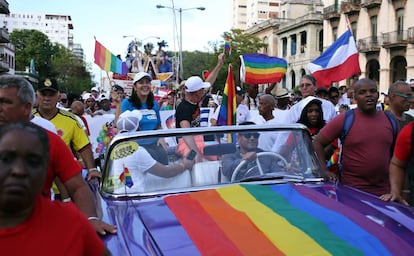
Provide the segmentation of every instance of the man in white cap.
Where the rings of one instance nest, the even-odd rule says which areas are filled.
[[[90,91],[91,96],[96,100],[98,100],[99,96],[99,91],[98,87],[92,87]]]
[[[200,77],[196,76],[192,76],[186,80],[185,85],[185,96],[182,102],[178,106],[176,112],[176,128],[200,127],[200,110],[199,103],[208,89],[212,85],[208,82],[204,82]],[[188,151],[193,150],[197,153],[196,160],[197,162],[202,161],[202,155],[195,142],[193,136],[186,137],[186,135],[183,139],[185,143],[188,147]]]

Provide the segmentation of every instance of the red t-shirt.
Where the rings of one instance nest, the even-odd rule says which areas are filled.
[[[68,180],[82,171],[82,167],[76,159],[68,147],[61,138],[57,135],[47,130],[49,140],[50,154],[47,175],[42,194],[50,198],[50,191],[54,178],[57,177],[64,183]]]
[[[394,150],[394,157],[402,161],[407,162],[410,160],[412,154],[411,149],[411,138],[413,126],[413,122],[408,123],[410,124],[405,125],[401,131],[399,133],[397,137],[396,144]]]
[[[393,142],[393,129],[389,120],[383,111],[379,111],[373,116],[368,116],[364,115],[357,109],[355,109],[354,121],[348,133],[343,146],[341,182],[373,194],[378,195],[388,193],[390,188],[389,181],[390,150]],[[345,114],[341,114],[328,123],[319,133],[330,141],[340,137],[345,119]]]
[[[39,196],[35,203],[34,211],[28,219],[16,227],[4,229],[0,229],[0,246],[2,255],[102,255],[105,249],[103,243],[92,226],[89,222],[72,203],[65,204],[55,201],[53,202],[46,198]]]

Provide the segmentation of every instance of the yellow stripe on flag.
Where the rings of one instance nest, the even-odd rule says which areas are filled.
[[[236,209],[245,213],[254,223],[268,238],[274,245],[287,255],[308,255],[310,251],[315,255],[331,255],[329,253],[310,237],[299,229],[289,223],[287,220],[256,200],[249,192],[240,186],[231,186],[222,188],[216,190],[226,202]]]

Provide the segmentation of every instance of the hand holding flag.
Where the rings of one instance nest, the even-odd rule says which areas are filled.
[[[217,122],[217,125],[221,126],[226,125],[235,125],[236,123],[236,89],[234,81],[234,77],[233,73],[232,66],[233,65],[229,64],[227,80],[225,85],[223,94],[222,103],[220,107],[220,110]]]

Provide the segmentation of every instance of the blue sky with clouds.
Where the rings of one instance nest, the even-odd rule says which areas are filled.
[[[115,55],[121,54],[124,58],[128,44],[132,38],[124,38],[125,35],[131,35],[138,39],[156,36],[168,42],[169,47],[164,50],[171,51],[178,51],[178,42],[173,39],[178,37],[179,29],[179,13],[175,11],[176,19],[176,33],[174,33],[174,12],[170,9],[156,9],[157,4],[178,8],[184,9],[203,6],[207,9],[203,11],[197,10],[186,10],[182,12],[183,39],[183,50],[192,50],[208,51],[208,41],[222,41],[221,35],[225,31],[229,31],[231,26],[231,0],[128,0],[118,0],[114,1],[106,0],[8,0],[10,12],[26,12],[70,15],[73,23],[74,42],[82,44],[87,62],[93,63],[94,37]],[[151,38],[146,42],[152,42],[156,46],[157,39]],[[97,66],[92,64],[95,73]]]

